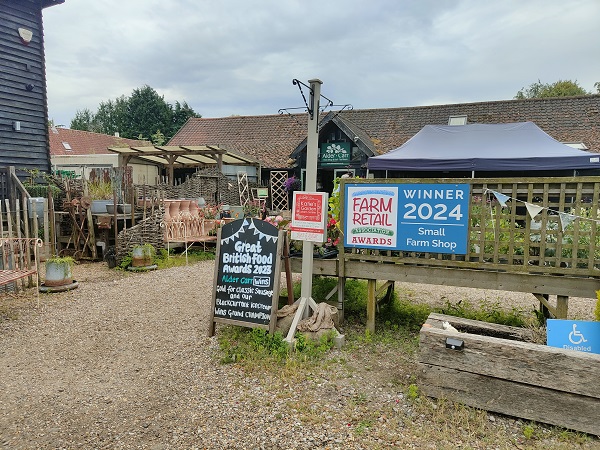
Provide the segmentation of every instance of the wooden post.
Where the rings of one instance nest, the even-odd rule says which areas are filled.
[[[45,260],[50,254],[50,249],[51,245],[50,241],[49,212],[49,207],[48,199],[44,199],[43,214],[44,244],[43,256]]]
[[[344,319],[344,298],[345,284],[346,278],[339,276],[337,286],[337,305],[339,320],[340,323],[343,323]]]
[[[293,284],[290,258],[289,253],[289,239],[287,233],[285,233],[284,236],[283,254],[286,276],[286,281],[288,296],[288,305],[292,305],[294,303],[294,299]]]
[[[557,295],[556,312],[556,317],[560,319],[567,319],[568,307],[568,302],[569,296]]]
[[[52,189],[48,189],[48,215],[50,248],[50,256],[54,256],[58,254],[57,244],[57,240],[55,227],[56,221],[54,211],[54,205],[52,193]],[[67,191],[68,194],[68,188]]]
[[[86,245],[90,247],[92,259],[95,260],[97,259],[97,251],[94,226],[91,205],[87,208],[86,214],[86,218],[88,223],[88,238],[85,240],[84,247],[82,250],[82,257],[84,254]],[[88,197],[88,184],[84,180],[84,196]],[[82,229],[84,228],[82,219]],[[83,205],[79,207],[83,209]]]
[[[375,323],[376,301],[376,280],[368,279],[367,282],[367,330],[371,333],[375,333]]]

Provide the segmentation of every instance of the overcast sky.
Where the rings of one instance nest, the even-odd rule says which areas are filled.
[[[600,0],[510,0],[492,1],[470,0],[254,0],[102,0],[66,0],[64,4],[44,9],[44,18],[49,117],[58,125],[69,125],[77,110],[88,108],[95,112],[100,102],[130,94],[135,89],[149,84],[170,103],[186,101],[202,117],[277,114],[280,108],[301,107],[304,101],[292,80],[322,79],[322,93],[337,104],[351,104],[355,109],[414,106],[512,99],[519,90],[538,80],[548,84],[561,79],[577,80],[584,89],[595,92],[594,83],[600,80]]]

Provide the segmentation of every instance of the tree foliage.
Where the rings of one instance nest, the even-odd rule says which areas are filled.
[[[538,82],[533,83],[527,88],[523,88],[516,94],[515,99],[543,98],[554,97],[590,95],[593,93],[587,91],[580,86],[577,81],[565,80],[560,80],[553,83],[542,83],[538,78]],[[596,87],[600,88],[596,82]]]
[[[112,135],[118,132],[120,136],[132,139],[142,139],[151,140],[154,144],[161,145],[168,141],[190,117],[201,117],[185,101],[181,104],[178,100],[174,106],[168,103],[151,86],[145,85],[143,87],[135,89],[129,97],[122,96],[115,99],[101,102],[95,113],[88,109],[78,110],[69,128]]]

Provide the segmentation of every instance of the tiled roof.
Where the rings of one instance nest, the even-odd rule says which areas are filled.
[[[77,155],[106,154],[115,154],[108,150],[108,147],[120,147],[152,145],[150,142],[123,138],[97,133],[57,127],[49,127],[50,152],[50,156]]]
[[[420,107],[345,111],[340,116],[364,130],[369,136],[378,153],[385,153],[403,144],[426,125],[435,124],[448,124],[449,116],[466,115],[468,123],[503,123],[531,121],[559,142],[583,142],[591,151],[600,152],[600,95],[539,99],[515,100],[430,106]]]
[[[306,137],[307,121],[306,114],[296,115],[234,116],[219,118],[190,118],[169,142],[169,145],[213,145],[243,154],[260,161],[263,166],[269,168],[279,168],[286,167],[289,156],[298,143]]]
[[[328,115],[335,120],[342,120],[350,130],[363,130],[356,136],[368,140],[367,147],[378,154],[385,153],[400,146],[427,124],[447,124],[450,116],[466,115],[468,123],[488,123],[533,122],[558,141],[565,142],[583,142],[591,151],[600,152],[600,95],[587,96],[540,99],[512,100],[442,105],[396,108],[354,110]],[[299,115],[236,116],[221,118],[191,118],[170,141],[168,145],[215,145],[247,155],[259,160],[265,168],[285,168],[290,155],[307,136],[307,114]]]

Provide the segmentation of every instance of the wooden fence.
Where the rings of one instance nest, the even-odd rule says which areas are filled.
[[[342,180],[340,187],[341,218],[344,212],[344,187],[346,183],[373,184],[403,184],[412,183],[435,184],[470,184],[469,216],[466,254],[444,254],[440,253],[358,249],[341,248],[336,260],[314,260],[314,274],[340,277],[342,286],[344,278],[360,278],[372,281],[383,280],[470,287],[533,293],[557,318],[566,316],[569,296],[596,298],[596,290],[600,289],[600,210],[600,177],[575,177],[571,178],[491,179],[425,179],[421,180],[393,179]],[[557,295],[556,306],[547,302],[550,295]],[[371,325],[374,329],[374,299],[371,299],[372,319]],[[300,271],[300,264],[297,260],[292,266],[293,270]],[[341,288],[338,295],[344,296]]]

